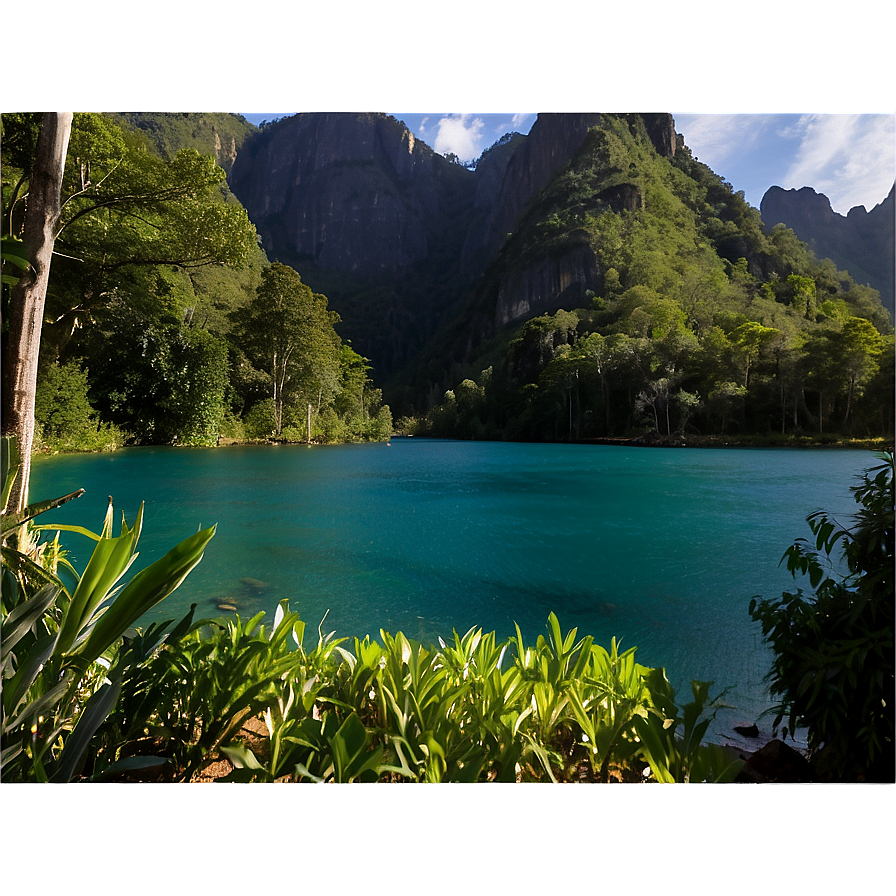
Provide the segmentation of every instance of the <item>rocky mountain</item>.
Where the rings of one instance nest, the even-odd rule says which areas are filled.
[[[847,271],[857,283],[867,285],[879,291],[882,303],[893,313],[894,309],[894,224],[896,220],[896,204],[893,187],[885,199],[869,212],[862,206],[853,207],[845,217],[833,211],[828,197],[809,187],[787,190],[774,185],[764,194],[760,207],[762,218],[769,229],[780,222],[792,229],[799,239],[807,243],[817,257],[832,259],[839,268]]]
[[[437,154],[393,117],[378,113],[307,113],[280,120],[246,140],[231,170],[229,184],[256,225],[268,256],[294,266],[312,287],[326,294],[343,319],[340,330],[362,354],[374,359],[378,375],[387,376],[403,368],[453,314],[522,219],[529,205],[570,161],[603,116],[597,113],[540,115],[528,136],[506,135],[469,170]],[[493,318],[501,326],[597,286],[599,278],[594,259],[584,245],[569,245],[561,254],[534,260],[531,266],[509,272]],[[636,117],[658,152],[671,158],[677,144],[671,115],[653,114]],[[604,198],[614,204],[637,203],[637,190],[615,183]]]
[[[462,271],[461,258],[468,225],[482,217],[487,208],[476,208],[476,178],[474,173],[436,153],[392,117],[373,113],[309,113],[278,120],[247,141],[239,154],[230,175],[229,184],[255,223],[268,257],[295,267],[310,286],[328,296],[331,305],[344,319],[339,331],[365,356],[374,359],[379,378],[400,367],[428,339],[454,299],[455,293],[470,283],[475,271]]]

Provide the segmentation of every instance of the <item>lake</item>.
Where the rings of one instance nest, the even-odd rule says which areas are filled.
[[[873,451],[839,449],[653,449],[632,447],[394,439],[390,444],[330,446],[235,446],[217,449],[135,448],[108,454],[37,458],[33,467],[31,495],[35,501],[86,488],[85,496],[41,518],[42,522],[77,523],[99,532],[109,497],[131,523],[142,500],[146,504],[137,571],[199,528],[219,525],[203,560],[178,591],[143,620],[178,618],[195,602],[201,615],[222,615],[216,604],[230,599],[244,618],[288,598],[316,638],[318,624],[340,636],[376,636],[381,628],[431,643],[477,625],[506,637],[518,623],[527,641],[542,633],[549,613],[555,611],[564,631],[574,627],[608,647],[612,636],[646,665],[663,667],[685,703],[691,679],[711,680],[730,690],[714,731],[717,738],[738,721],[754,720],[771,704],[763,681],[771,656],[747,609],[752,595],[773,596],[797,585],[778,561],[793,539],[810,535],[804,517],[822,507],[844,520],[857,508],[849,490],[863,470],[877,463]],[[94,543],[72,534],[64,539],[75,567],[82,571]]]

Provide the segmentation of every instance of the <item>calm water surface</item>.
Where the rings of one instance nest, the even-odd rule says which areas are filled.
[[[100,529],[109,497],[131,522],[142,500],[146,504],[138,570],[201,526],[219,525],[202,562],[178,591],[143,620],[174,618],[196,603],[201,614],[220,615],[216,603],[232,598],[244,618],[287,597],[314,633],[326,613],[325,630],[344,636],[376,635],[381,628],[427,641],[478,625],[503,637],[512,634],[515,621],[529,640],[543,632],[548,613],[555,610],[565,631],[574,626],[607,646],[614,635],[623,647],[637,646],[640,663],[663,667],[683,698],[693,677],[731,688],[716,732],[756,716],[770,704],[763,680],[770,656],[746,609],[752,595],[773,596],[795,584],[778,562],[793,538],[809,534],[804,516],[821,507],[845,519],[856,509],[848,487],[876,460],[873,452],[854,450],[722,449],[657,449],[396,439],[389,445],[131,449],[110,454],[38,459],[32,475],[32,498],[41,500],[85,487],[86,495],[42,519]],[[83,570],[93,543],[74,534],[66,539],[75,567]]]

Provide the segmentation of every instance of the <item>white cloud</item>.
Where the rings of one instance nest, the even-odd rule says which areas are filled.
[[[437,133],[433,146],[436,152],[443,154],[454,153],[462,160],[466,161],[478,158],[484,148],[483,144],[484,140],[483,133],[485,125],[481,118],[468,114],[446,116],[440,119],[437,126]]]
[[[853,206],[862,205],[869,211],[885,197],[894,181],[894,117],[890,115],[805,115],[797,123],[800,142],[796,157],[786,173],[782,186],[793,189],[808,186],[828,196],[835,211],[845,215]]]
[[[724,173],[724,162],[757,148],[763,135],[774,120],[775,116],[762,114],[708,114],[704,115],[679,115],[675,117],[676,130],[683,134],[685,142],[698,158],[718,173]]]

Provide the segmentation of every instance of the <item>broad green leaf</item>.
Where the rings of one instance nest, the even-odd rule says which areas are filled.
[[[135,548],[142,526],[143,504],[139,511],[133,528],[129,529],[122,522],[122,533],[116,538],[108,537],[107,533],[111,526],[111,503],[104,524],[104,536],[97,544],[76,589],[61,628],[59,646],[60,651],[64,653],[69,651],[99,606],[108,596],[114,586],[126,572],[136,557]],[[94,656],[98,656],[110,645],[111,639]],[[127,629],[125,625],[118,634]]]
[[[0,769],[5,773],[9,766],[18,755],[23,754],[23,748],[21,742],[16,742],[3,748],[0,752]]]
[[[31,628],[38,619],[42,618],[58,597],[60,592],[60,588],[47,584],[32,597],[24,601],[11,612],[2,624],[2,645],[0,651],[3,655],[10,651]]]
[[[134,771],[143,771],[150,768],[156,768],[171,764],[171,758],[157,756],[132,756],[115,762],[91,779],[93,781],[100,782],[119,774]]]
[[[8,570],[13,570],[19,575],[25,575],[29,577],[59,588],[67,594],[69,594],[63,583],[58,577],[46,570],[29,557],[7,546],[2,546],[2,557],[4,565]]]
[[[635,727],[641,740],[642,750],[650,766],[655,779],[660,783],[675,783],[675,777],[670,768],[671,755],[670,748],[674,749],[674,740],[671,735],[660,734],[657,730],[657,719],[636,717],[634,721]]]
[[[63,699],[70,686],[71,682],[68,677],[64,677],[48,691],[40,697],[21,708],[14,717],[8,720],[4,718],[3,730],[4,734],[17,728],[27,720],[36,719],[42,715],[51,716],[50,709]]]
[[[364,769],[363,755],[367,745],[367,731],[357,715],[353,712],[346,719],[330,741],[334,765],[334,778],[337,783],[347,783]]]
[[[10,234],[3,237],[0,241],[0,258],[2,258],[2,264],[9,264],[21,271],[26,271],[30,264],[24,241]],[[14,277],[11,282],[15,283],[18,278]]]
[[[35,524],[32,528],[36,531],[65,531],[83,535],[97,542],[101,540],[102,536],[83,527],[75,525],[51,524]]]
[[[5,535],[37,516],[43,513],[56,508],[84,494],[84,489],[80,489],[74,492],[59,498],[44,501],[29,505],[20,511],[8,514],[4,513],[2,517],[2,534]]]
[[[0,476],[2,476],[2,504],[0,504],[0,511],[6,507],[11,490],[19,470],[21,459],[16,437],[11,435],[4,435],[0,441],[2,448],[0,452]]]
[[[205,548],[215,533],[215,527],[210,527],[186,539],[153,564],[141,571],[125,586],[109,609],[100,617],[90,634],[77,651],[85,661],[91,662],[99,656],[138,619],[153,606],[171,594],[201,560]]]
[[[328,774],[329,769],[324,769],[322,774],[317,775],[308,770],[306,766],[301,763],[297,763],[295,767],[295,775],[299,778],[306,778],[315,782],[316,783],[325,783],[327,772]]]
[[[50,776],[51,782],[70,782],[82,765],[90,741],[117,701],[121,690],[121,680],[117,678],[112,683],[101,687],[88,701],[72,733],[66,740],[61,755]]]
[[[263,770],[264,767],[259,763],[254,753],[247,747],[243,744],[237,744],[221,747],[221,751],[225,754],[230,762],[238,769]]]
[[[3,685],[3,709],[6,716],[11,716],[15,712],[39,673],[42,667],[53,653],[58,637],[58,632],[53,632],[36,641],[29,650],[26,658],[21,661],[15,675]]]

